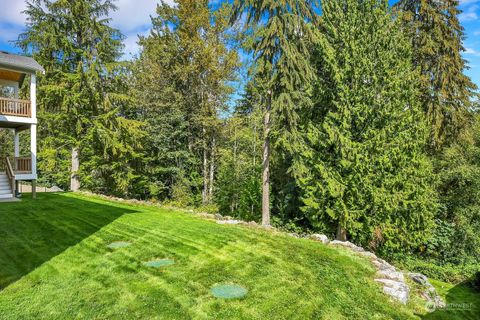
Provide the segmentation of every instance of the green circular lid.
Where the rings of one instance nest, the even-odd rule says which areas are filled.
[[[216,297],[216,298],[231,299],[237,299],[245,297],[247,295],[248,291],[247,289],[241,286],[236,285],[232,284],[219,284],[214,286],[213,286],[211,290],[212,295]]]
[[[127,247],[131,245],[131,243],[126,241],[115,241],[117,242],[113,242],[106,246],[109,248],[112,249],[117,249]]]
[[[169,259],[157,259],[155,260],[154,260],[142,263],[145,265],[145,266],[155,268],[159,268],[172,265],[176,263],[173,260]]]

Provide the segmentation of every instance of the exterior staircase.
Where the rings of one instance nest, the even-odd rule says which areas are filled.
[[[13,198],[13,196],[9,180],[6,174],[4,173],[0,173],[0,199],[6,199]]]

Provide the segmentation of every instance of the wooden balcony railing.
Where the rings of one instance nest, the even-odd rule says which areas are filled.
[[[31,102],[27,100],[13,99],[0,97],[0,115],[4,115],[24,117],[31,117]]]
[[[31,173],[32,171],[32,159],[29,157],[16,157],[14,162],[15,166],[14,170],[16,174],[17,173]]]

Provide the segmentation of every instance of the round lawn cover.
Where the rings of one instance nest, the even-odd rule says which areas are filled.
[[[143,264],[148,267],[159,268],[172,265],[176,263],[173,260],[169,259],[156,259],[158,260],[147,261],[149,262],[144,262]]]
[[[229,284],[220,284],[212,287],[211,292],[216,298],[231,299],[237,299],[245,297],[249,291],[245,288],[237,285]]]
[[[117,249],[127,247],[132,243],[125,241],[115,241],[117,242],[113,242],[106,246],[109,248],[112,249]]]

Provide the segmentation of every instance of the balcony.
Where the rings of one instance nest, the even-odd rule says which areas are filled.
[[[31,102],[27,100],[13,99],[0,97],[0,115],[11,116],[24,117],[31,118]]]
[[[18,157],[14,158],[14,170],[15,174],[31,174],[32,172],[32,161],[31,157]]]
[[[32,161],[31,157],[16,157],[14,158],[8,158],[0,159],[0,173],[4,173],[8,171],[7,169],[11,166],[11,171],[16,175],[20,175],[31,174],[32,172]]]

